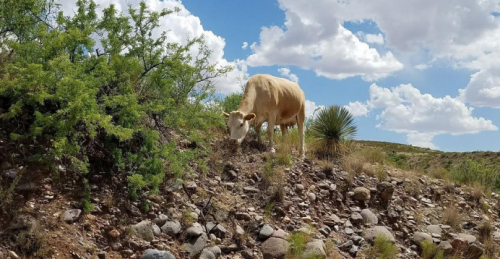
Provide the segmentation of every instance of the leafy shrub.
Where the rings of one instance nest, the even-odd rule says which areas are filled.
[[[451,168],[450,176],[452,180],[464,184],[468,184],[470,185],[479,184],[487,189],[491,190],[495,190],[500,188],[500,169],[497,167],[491,165],[487,165],[484,161],[476,161],[468,159],[455,166]]]
[[[449,171],[444,168],[440,167],[438,168],[433,168],[429,170],[428,174],[432,177],[438,179],[447,179],[449,175]]]
[[[243,95],[240,93],[232,93],[234,94],[227,95],[223,100],[221,103],[221,108],[222,106],[223,111],[228,113],[234,111],[238,109],[239,105]]]
[[[407,156],[403,154],[392,154],[392,153],[388,155],[387,159],[389,162],[390,163],[396,166],[397,168],[404,169],[404,170],[409,169],[409,167],[406,161],[407,160]]]
[[[374,259],[393,259],[397,257],[398,251],[397,247],[391,242],[389,238],[382,234],[380,234],[375,238],[373,247],[367,251],[367,258]]]
[[[223,125],[219,108],[203,104],[214,95],[214,85],[210,79],[226,73],[230,67],[219,67],[209,62],[211,52],[201,38],[192,39],[185,45],[169,43],[165,31],[154,37],[159,25],[159,20],[177,10],[150,11],[143,1],[137,9],[128,9],[128,15],[123,15],[112,5],[104,9],[100,19],[96,12],[96,5],[93,1],[81,0],[77,2],[78,9],[73,17],[67,17],[53,11],[58,9],[50,0],[16,1],[2,1],[2,9],[10,12],[0,12],[0,48],[11,54],[8,61],[0,63],[0,106],[7,111],[0,119],[4,125],[23,125],[10,132],[11,138],[39,148],[36,157],[50,164],[56,160],[62,161],[70,169],[83,175],[91,171],[121,172],[128,173],[131,198],[137,198],[138,193],[147,186],[154,194],[167,173],[180,178],[190,162],[208,152],[192,148],[181,153],[175,143],[177,135],[201,143],[205,140],[200,132]],[[107,35],[101,40],[102,50],[94,51],[95,41],[92,35]],[[193,48],[198,48],[200,54],[194,57],[190,54]]]
[[[442,259],[443,257],[444,252],[442,250],[438,249],[437,245],[430,241],[426,240],[422,243],[422,255],[421,255],[423,259]]]
[[[346,152],[345,143],[346,141],[351,139],[356,135],[357,129],[352,115],[346,108],[334,105],[326,109],[320,110],[318,114],[311,123],[311,124],[308,130],[312,138],[312,146],[318,155],[328,158],[333,158]]]

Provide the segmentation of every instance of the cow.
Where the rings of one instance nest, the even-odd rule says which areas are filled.
[[[297,124],[300,137],[300,142],[299,153],[302,158],[305,152],[304,141],[305,105],[305,94],[297,83],[284,79],[265,74],[258,74],[251,77],[248,81],[241,101],[237,110],[230,113],[222,113],[228,120],[227,124],[230,131],[230,139],[239,146],[242,142],[251,126],[254,127],[258,137],[258,142],[262,143],[260,132],[263,123],[267,121],[267,132],[269,140],[268,146],[271,152],[275,152],[273,140],[273,130],[275,125],[280,125],[283,135],[287,134],[287,128]]]

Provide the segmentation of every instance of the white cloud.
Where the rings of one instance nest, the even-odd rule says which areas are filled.
[[[383,35],[379,33],[380,34],[366,34],[364,37],[366,42],[369,43],[382,45],[384,44],[384,40]]]
[[[451,98],[449,95],[442,98],[436,98],[429,94],[423,94],[417,89],[410,84],[402,85],[392,88],[384,88],[372,83],[370,87],[370,99],[364,105],[363,103],[349,105],[353,107],[365,105],[369,110],[382,109],[381,113],[377,115],[377,119],[382,121],[376,126],[381,129],[407,134],[408,143],[424,147],[437,148],[432,142],[433,137],[438,135],[445,134],[457,135],[466,134],[473,134],[485,131],[495,131],[499,129],[489,120],[472,116],[473,108],[468,107],[461,101],[457,98]]]
[[[421,70],[425,70],[429,68],[429,65],[425,64],[419,64],[415,66],[416,69]]]
[[[181,1],[171,0],[146,0],[146,6],[153,11],[160,11],[165,8],[172,10],[178,7],[180,11],[169,15],[160,19],[159,24],[159,28],[153,32],[153,37],[158,37],[162,32],[166,32],[168,42],[184,44],[190,39],[197,37],[203,37],[209,49],[212,50],[212,55],[209,61],[213,64],[219,64],[219,66],[224,66],[228,65],[236,68],[224,78],[217,78],[215,81],[217,82],[216,86],[220,92],[226,94],[240,90],[239,79],[247,76],[246,70],[246,66],[242,66],[241,61],[230,62],[224,58],[225,39],[212,32],[204,29],[199,18],[190,13],[184,6]],[[129,4],[134,8],[139,7],[140,0],[94,0],[98,5],[98,15],[101,16],[103,8],[107,7],[113,3],[119,12],[126,13]],[[66,15],[73,15],[76,10],[76,0],[70,1],[60,1],[61,8]],[[198,52],[198,48],[192,48],[191,53],[194,57]]]
[[[278,71],[283,76],[289,79],[294,82],[298,83],[299,81],[299,80],[298,76],[292,73],[291,72],[289,68],[288,68],[282,67],[284,68],[279,68]]]
[[[354,102],[349,102],[349,104],[344,106],[344,107],[348,109],[350,113],[354,116],[365,116],[368,114],[369,110],[366,104],[365,104],[358,101]]]
[[[243,42],[242,49],[245,49],[243,50],[247,49],[248,45],[248,42]]]
[[[316,103],[309,100],[306,100],[305,104],[305,112],[306,118],[311,119],[317,116],[318,112],[321,110],[327,108],[323,105],[317,105]]]
[[[260,43],[251,46],[253,53],[247,60],[249,66],[294,65],[301,68],[315,71],[317,75],[333,79],[342,79],[355,76],[360,76],[367,80],[374,80],[388,76],[404,67],[390,52],[381,55],[376,49],[370,47],[367,43],[361,42],[353,33],[342,26],[340,21],[332,12],[330,1],[321,0],[312,5],[304,1],[280,0],[280,7],[285,10],[286,20],[283,28],[277,26],[263,27],[260,36]]]
[[[416,133],[408,133],[407,136],[407,140],[410,144],[421,147],[433,149],[437,150],[439,147],[433,144],[432,140],[435,135],[431,133],[432,134],[426,133],[418,133],[414,132]]]

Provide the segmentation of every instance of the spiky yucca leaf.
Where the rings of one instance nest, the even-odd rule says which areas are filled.
[[[356,136],[357,130],[352,114],[345,108],[337,105],[333,105],[325,109],[321,110],[313,121],[309,129],[313,140],[314,149],[320,154],[330,158],[342,154],[346,149],[346,140],[349,140]]]

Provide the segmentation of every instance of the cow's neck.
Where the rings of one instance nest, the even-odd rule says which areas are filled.
[[[254,105],[256,97],[256,93],[255,89],[251,86],[249,86],[247,85],[246,89],[239,106],[238,111],[243,112],[241,113],[247,114],[253,112],[254,108]]]

